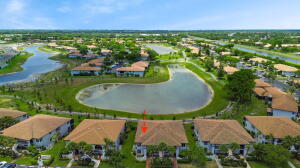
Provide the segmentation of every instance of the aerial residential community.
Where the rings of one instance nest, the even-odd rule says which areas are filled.
[[[168,0],[158,3],[146,0],[129,0],[125,2],[118,0],[78,0],[70,1],[46,0],[42,3],[36,0],[26,1],[16,0],[0,1],[0,104],[0,168],[54,167],[59,168],[225,168],[300,168],[300,24],[299,1],[290,0],[286,3],[275,1],[271,3],[257,0],[241,2],[229,0],[227,4],[214,0],[210,1],[188,0]]]

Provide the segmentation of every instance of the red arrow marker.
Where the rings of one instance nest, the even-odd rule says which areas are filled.
[[[145,121],[143,126],[141,126],[141,129],[144,134],[145,133],[147,132],[148,126],[147,128]]]
[[[143,133],[146,133],[148,128],[146,125],[146,121],[145,123],[144,121],[143,126],[141,126],[141,129]],[[147,110],[144,110],[144,114],[143,112],[144,116],[144,120],[146,120],[146,116]]]

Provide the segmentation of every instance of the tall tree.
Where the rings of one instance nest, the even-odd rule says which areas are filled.
[[[225,87],[227,88],[229,98],[238,102],[239,103],[243,104],[247,103],[251,101],[251,98],[255,84],[254,79],[257,77],[253,74],[252,70],[246,69],[241,69],[241,70],[236,72],[233,74],[228,76],[228,81]]]

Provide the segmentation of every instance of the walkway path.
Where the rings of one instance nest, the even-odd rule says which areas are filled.
[[[93,162],[95,162],[94,168],[98,168],[100,164],[100,160],[92,159]]]
[[[297,168],[292,162],[288,161],[288,165],[292,168]]]
[[[215,160],[218,167],[219,168],[223,168],[223,167],[220,162],[220,161],[217,156],[218,155],[214,155],[214,160]]]
[[[71,168],[74,161],[74,159],[71,159],[67,166],[65,167],[67,168]]]
[[[45,107],[36,102],[17,96],[16,97],[11,95],[0,95],[0,97],[9,98],[15,98],[26,102],[33,105],[36,109],[39,109],[46,112],[60,114],[74,115],[83,116],[91,116],[95,118],[115,119],[120,120],[124,120],[136,122],[139,120],[137,119],[124,117],[120,117],[116,116],[116,117],[110,115],[106,115],[97,113],[79,112],[76,112],[72,111],[72,112],[61,110],[54,110],[54,108],[49,110],[44,108]],[[230,102],[226,108],[219,112],[215,114],[207,116],[203,116],[197,117],[195,118],[214,118],[222,115],[232,110],[234,104]],[[194,65],[194,66],[202,71],[207,73],[215,80],[219,82],[220,82],[213,74],[206,72],[203,68],[196,64],[188,60],[188,63],[190,63]],[[192,119],[185,119],[182,121],[187,122],[192,122]],[[183,60],[178,61],[178,60],[175,62],[185,62],[187,61]],[[175,61],[173,60],[167,60],[170,61]]]

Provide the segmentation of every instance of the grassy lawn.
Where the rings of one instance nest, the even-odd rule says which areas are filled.
[[[179,164],[179,168],[196,168],[198,167],[191,164]]]
[[[10,157],[0,156],[0,161],[12,162],[10,161],[14,160]]]
[[[221,116],[220,118],[225,119],[233,119],[238,120],[241,124],[243,121],[243,117],[246,115],[250,115],[263,116],[267,115],[267,105],[266,105],[264,100],[261,100],[253,96],[252,99],[252,103],[249,105],[243,105],[239,107],[235,106],[235,107],[232,111]]]
[[[189,148],[194,148],[196,145],[196,141],[194,136],[193,135],[193,130],[192,128],[193,124],[191,123],[186,123],[188,124],[184,124],[185,132],[189,143],[188,144]]]
[[[205,168],[218,168],[218,167],[215,161],[208,161],[206,164]]]
[[[12,60],[8,62],[8,64],[5,68],[1,69],[0,70],[0,75],[16,72],[19,72],[23,70],[24,69],[20,66],[30,57],[34,55],[32,53],[22,52],[21,53],[15,56]]]
[[[106,115],[115,115],[123,117],[134,118],[139,118],[143,117],[140,114],[124,112],[112,110],[97,109],[83,105],[78,102],[75,97],[78,92],[83,89],[90,86],[98,84],[107,83],[134,83],[145,84],[163,82],[169,80],[169,73],[167,69],[167,64],[156,65],[152,64],[149,71],[144,78],[130,77],[99,76],[97,77],[82,77],[62,78],[58,81],[46,81],[44,80],[37,82],[30,83],[26,88],[20,89],[12,93],[19,95],[28,99],[36,101],[42,104],[47,104],[49,103],[55,105],[59,109],[66,110],[70,109],[73,111],[85,112],[94,113],[98,113]],[[179,114],[161,115],[152,115],[148,118],[159,119],[178,119],[191,118],[199,116],[205,116],[217,113],[218,112],[226,107],[229,101],[226,98],[226,94],[223,90],[223,85],[217,82],[208,74],[200,70],[192,64],[188,63],[182,63],[187,68],[195,73],[203,79],[211,86],[214,91],[214,96],[211,103],[205,107],[201,109],[196,111]],[[160,66],[159,71],[154,73],[153,66]],[[53,73],[59,73],[63,74],[65,70],[61,70]],[[68,60],[63,55],[62,58]],[[6,92],[5,94],[12,94]]]
[[[51,148],[42,152],[40,155],[50,155],[55,158],[54,159],[53,164],[52,162],[51,166],[66,166],[68,164],[69,160],[61,160],[59,159],[59,155],[60,149],[62,149],[65,145],[65,141],[62,140],[57,143]],[[16,163],[26,165],[31,165],[31,164],[30,160],[33,159],[32,157],[28,156],[24,157],[23,157],[17,160]]]
[[[294,54],[288,53],[284,53],[280,52],[272,51],[266,49],[262,49],[252,46],[243,45],[239,44],[236,44],[234,45],[240,47],[254,50],[264,52],[271,54],[280,56],[293,59],[300,60],[300,57]]]
[[[54,115],[56,116],[72,118],[74,121],[74,125],[76,126],[83,120],[88,118],[89,117],[75,115],[65,114],[50,113],[41,111],[37,111],[33,109],[33,107],[27,103],[17,99],[3,98],[0,97],[0,107],[3,108],[7,108],[16,109],[21,111],[26,112],[31,116],[38,114]],[[90,119],[97,118],[96,116],[90,115]]]
[[[294,165],[295,166],[297,167],[295,168],[300,168],[300,161],[296,159],[292,159],[290,160]]]
[[[271,168],[269,166],[263,163],[251,161],[247,163],[249,163],[251,167],[252,168]]]
[[[124,141],[122,145],[122,149],[121,152],[125,157],[122,162],[121,165],[126,167],[135,168],[144,168],[145,166],[145,162],[141,162],[136,160],[134,155],[132,153],[132,148],[133,148],[136,131],[137,130],[130,130],[127,137]],[[103,161],[100,165],[101,168],[109,168],[112,167],[108,164],[104,162]],[[136,128],[137,124],[137,123],[129,123],[135,125]]]

